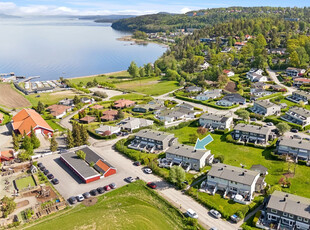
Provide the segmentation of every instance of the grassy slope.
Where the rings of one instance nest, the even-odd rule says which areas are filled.
[[[87,207],[80,205],[65,214],[43,222],[31,227],[32,230],[41,229],[49,230],[58,229],[142,229],[150,229],[155,230],[168,229],[183,229],[182,217],[177,210],[165,202],[157,195],[148,189],[146,189],[142,182],[136,182],[123,187],[99,197],[98,203],[93,206]]]
[[[58,103],[61,100],[65,98],[72,98],[75,96],[72,94],[66,95],[65,93],[63,94],[55,94],[55,92],[51,92],[53,93],[49,93],[33,94],[24,96],[30,101],[30,102],[33,106],[37,106],[38,102],[40,101],[44,104],[50,105]],[[37,97],[37,95],[40,95],[40,97]]]
[[[118,78],[122,79],[120,78],[126,77],[130,78],[130,76],[128,72],[127,71],[123,71],[119,72],[102,75],[88,77],[84,77],[74,78],[69,79],[71,83],[79,84],[81,81],[85,86],[87,82],[92,81],[96,78],[96,79],[99,83],[104,82],[110,82],[114,80],[118,80]],[[111,76],[116,77],[115,79],[111,78],[108,77]]]
[[[124,99],[136,101],[137,100],[147,100],[152,98],[147,97],[144,95],[133,93],[130,93],[126,94],[115,96],[109,99],[111,100],[115,100]]]
[[[50,125],[53,130],[57,130],[56,129],[59,131],[64,131],[65,129],[57,123],[56,124],[56,120],[52,119],[54,120],[46,120],[46,122]]]
[[[126,90],[130,90],[149,95],[161,95],[179,88],[179,87],[176,81],[158,81],[160,80],[159,76],[154,78],[144,79],[140,81],[141,80],[132,81],[128,82],[118,83],[116,85],[117,88]]]
[[[271,154],[271,150],[267,150],[228,143],[225,141],[223,136],[215,134],[211,134],[214,140],[214,141],[207,146],[207,149],[210,149],[212,154],[216,156],[220,155],[224,155],[225,157],[224,163],[240,167],[240,164],[244,164],[248,168],[255,164],[261,164],[268,168],[269,173],[266,178],[266,183],[273,185],[277,184],[283,173],[287,172],[289,166],[286,162],[279,160],[275,159]],[[302,196],[310,198],[310,195],[308,191],[310,191],[310,186],[309,182],[308,175],[310,175],[310,167],[303,165],[296,165],[296,173],[294,177],[289,179],[292,183],[290,188],[285,190],[285,191]],[[178,137],[180,142],[185,144],[189,144],[189,134],[196,132],[197,128],[193,127],[186,127],[181,129],[171,131]],[[292,170],[294,166],[292,164],[291,168]]]

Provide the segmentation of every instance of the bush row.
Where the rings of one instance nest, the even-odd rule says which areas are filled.
[[[263,100],[272,98],[280,96],[284,93],[281,92],[278,92],[276,93],[262,97],[257,99],[258,100]]]
[[[281,120],[279,118],[267,117],[264,120],[264,122],[271,122],[276,125],[277,124],[281,122],[283,122],[288,123],[291,127],[300,130],[298,131],[307,130],[304,128],[310,129],[310,127],[307,126],[303,128],[301,125],[299,125],[292,123]]]

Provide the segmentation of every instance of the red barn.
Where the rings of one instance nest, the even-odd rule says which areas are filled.
[[[14,132],[22,135],[25,133],[29,136],[31,132],[31,127],[32,127],[35,133],[38,134],[42,134],[50,137],[52,136],[54,131],[48,124],[35,110],[26,108],[22,110],[18,113],[12,118],[12,124]]]

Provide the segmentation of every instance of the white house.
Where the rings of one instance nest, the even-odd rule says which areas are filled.
[[[252,69],[246,74],[248,75],[246,75],[248,79],[249,79],[253,82],[264,82],[268,81],[268,78],[267,77],[262,75],[263,74],[263,70],[259,69]]]
[[[223,72],[225,74],[229,77],[231,77],[235,75],[235,73],[234,72],[230,70],[224,69]]]
[[[100,135],[106,135],[106,136],[110,135],[115,134],[121,131],[121,128],[116,126],[116,127],[114,126],[105,125],[101,126],[95,130],[96,133]]]
[[[206,100],[215,99],[221,97],[222,93],[222,90],[220,89],[214,89],[212,90],[208,90],[203,93],[198,95],[196,98],[198,100],[204,101]]]
[[[233,117],[231,116],[221,115],[209,113],[206,113],[201,116],[200,115],[199,122],[200,126],[204,126],[208,128],[212,127],[214,129],[223,129],[223,130],[231,128],[233,123]]]

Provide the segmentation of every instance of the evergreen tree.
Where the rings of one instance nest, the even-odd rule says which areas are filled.
[[[80,100],[76,94],[73,100],[74,105],[78,105],[80,102]]]
[[[124,118],[124,114],[122,110],[118,110],[117,117],[117,119],[123,119]]]
[[[40,141],[36,136],[34,131],[32,127],[31,128],[31,142],[33,146],[34,149],[38,148],[39,146],[40,148]]]
[[[43,113],[45,109],[44,104],[40,101],[39,100],[36,111],[41,114]]]
[[[78,125],[76,125],[75,128],[74,144],[77,148],[77,146],[81,146],[83,143],[83,141],[81,135],[80,129]]]
[[[12,132],[13,146],[13,147],[15,151],[19,150],[19,142],[17,137],[15,133],[14,132],[13,130]]]
[[[87,145],[88,144],[88,140],[89,134],[88,136],[87,128],[85,126],[81,125],[80,127],[81,129],[81,133],[82,143],[83,145]]]
[[[56,140],[55,136],[52,137],[50,142],[51,142],[50,146],[50,150],[53,152],[57,151],[58,147],[58,144]]]
[[[74,147],[74,139],[71,131],[69,130],[67,130],[67,139],[66,137],[67,148],[69,149]]]

